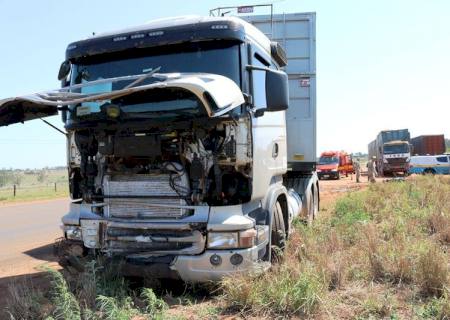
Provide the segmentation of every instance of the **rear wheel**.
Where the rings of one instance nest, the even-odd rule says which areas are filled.
[[[435,170],[431,168],[428,168],[424,170],[423,173],[423,174],[428,175],[433,175],[437,172],[433,171]]]

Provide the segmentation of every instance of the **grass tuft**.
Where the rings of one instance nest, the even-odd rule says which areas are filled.
[[[54,308],[53,315],[55,320],[81,320],[81,313],[80,306],[77,300],[74,295],[70,290],[68,286],[66,281],[61,273],[57,271],[47,267],[46,270],[52,277],[51,286],[52,284],[51,301],[53,302]]]
[[[146,305],[145,309],[146,313],[154,315],[161,315],[168,307],[166,303],[161,299],[157,297],[153,290],[150,288],[143,288],[142,292],[141,293],[141,297],[143,301]]]
[[[229,304],[229,307],[245,310],[251,309],[255,311],[259,314],[271,315],[283,315],[285,316],[298,314],[303,315],[310,315],[316,308],[320,301],[324,288],[323,283],[315,271],[311,269],[300,270],[294,265],[283,265],[249,282],[244,275],[226,279],[222,282],[223,294],[222,298]]]

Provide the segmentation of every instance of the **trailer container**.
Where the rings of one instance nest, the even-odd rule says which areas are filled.
[[[307,172],[313,171],[317,162],[316,141],[316,35],[315,25],[316,13],[292,13],[290,14],[257,15],[242,17],[259,29],[273,41],[278,42],[285,50],[288,62],[285,71],[288,75],[289,81],[289,108],[286,113],[288,144],[288,167]]]
[[[412,153],[415,155],[436,155],[443,154],[446,150],[445,146],[445,142],[444,135],[440,134],[441,135],[423,135],[413,138],[411,142],[413,149]]]

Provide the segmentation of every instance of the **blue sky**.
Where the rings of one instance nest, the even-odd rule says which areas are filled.
[[[450,40],[450,0],[376,0],[287,0],[275,2],[275,12],[317,12],[317,72],[318,150],[343,149],[354,152],[366,150],[368,142],[376,136],[377,132],[384,129],[409,128],[413,136],[422,134],[443,133],[450,138]],[[82,0],[72,1],[65,0],[13,1],[0,0],[0,98],[56,88],[59,84],[56,75],[68,43],[87,37],[94,32],[102,32],[139,24],[155,18],[192,14],[208,15],[209,9],[219,6],[247,4],[241,1],[181,1],[177,0],[155,1]],[[36,121],[0,128],[0,168],[37,168],[46,166],[65,165],[65,137],[40,121]],[[60,117],[53,117],[51,122],[62,128]]]

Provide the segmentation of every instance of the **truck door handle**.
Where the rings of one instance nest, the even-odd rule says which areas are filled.
[[[274,143],[272,153],[272,157],[275,158],[278,156],[279,148],[278,144],[276,143]]]

